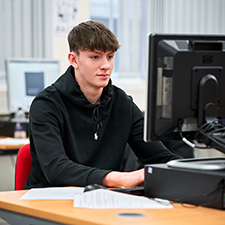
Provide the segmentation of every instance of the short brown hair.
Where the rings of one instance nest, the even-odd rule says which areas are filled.
[[[117,39],[113,33],[104,25],[102,23],[94,21],[86,21],[88,22],[83,22],[74,27],[70,32],[68,36],[68,40],[70,51],[75,51],[78,55],[80,50],[83,51],[88,50],[92,51],[97,50],[105,52],[108,51],[116,52],[119,47],[119,44]]]

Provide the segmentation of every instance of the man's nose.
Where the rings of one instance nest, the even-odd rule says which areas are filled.
[[[103,69],[108,70],[110,66],[108,58],[103,58],[102,61],[100,68]]]

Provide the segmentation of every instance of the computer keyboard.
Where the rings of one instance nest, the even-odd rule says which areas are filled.
[[[129,187],[125,188],[127,187],[122,188],[124,187],[120,188],[115,188],[111,189],[111,190],[119,192],[131,194],[144,196],[145,192],[144,191],[144,186],[138,186],[134,187]]]

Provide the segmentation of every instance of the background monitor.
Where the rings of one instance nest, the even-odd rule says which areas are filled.
[[[8,109],[10,113],[14,113],[20,107],[26,112],[28,112],[32,101],[36,95],[46,87],[50,85],[58,78],[60,74],[60,70],[59,61],[55,60],[39,59],[7,59],[6,62],[7,91],[8,95]]]
[[[155,140],[172,140],[181,139],[178,130],[179,125],[182,125],[182,135],[188,139],[194,139],[195,134],[201,125],[214,120],[218,117],[225,117],[225,36],[213,35],[183,35],[151,34],[148,36],[147,87],[147,105],[145,113],[145,119],[144,138],[146,141]]]

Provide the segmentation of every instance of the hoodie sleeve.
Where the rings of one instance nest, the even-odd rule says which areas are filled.
[[[134,152],[143,164],[158,163],[165,163],[171,160],[181,158],[180,156],[174,154],[169,150],[165,147],[161,141],[156,141],[148,142],[148,143],[143,140],[143,127],[144,119],[143,114],[135,104],[133,104],[133,119],[132,117],[133,123],[132,130],[129,139],[129,143]]]

